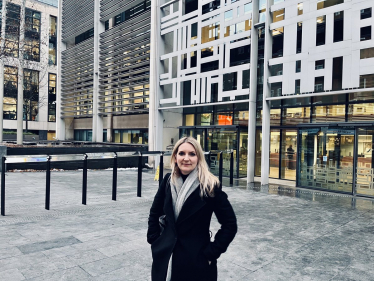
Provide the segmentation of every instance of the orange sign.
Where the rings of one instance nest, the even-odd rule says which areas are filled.
[[[232,116],[222,115],[218,115],[218,125],[232,125]]]

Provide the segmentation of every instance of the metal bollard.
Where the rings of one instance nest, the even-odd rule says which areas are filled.
[[[160,161],[159,166],[160,164],[159,168],[160,166],[159,171],[159,186],[160,186],[163,179],[163,153],[161,153],[160,157]]]
[[[50,171],[51,165],[50,158],[52,157],[48,156],[47,158],[46,167],[46,190],[45,205],[45,209],[48,210],[50,209]]]
[[[83,176],[82,193],[82,204],[85,205],[86,205],[87,197],[87,156],[88,158],[87,154],[84,154],[83,167]]]
[[[117,160],[117,154],[114,152],[113,165],[113,172],[112,189],[112,200],[116,201],[117,189],[117,169],[118,165]]]
[[[142,176],[142,153],[140,150],[139,153],[140,154],[138,158],[138,176],[137,193],[137,197],[141,197],[141,192]]]
[[[230,185],[234,184],[233,183],[234,167],[234,159],[233,155],[234,155],[233,151],[231,151],[230,156]]]
[[[2,164],[1,181],[1,215],[4,216],[5,216],[5,171],[6,167],[5,162],[6,159],[3,155],[2,160]]]
[[[219,180],[221,184],[221,188],[222,186],[223,170],[223,152],[221,151],[220,150],[219,155]]]

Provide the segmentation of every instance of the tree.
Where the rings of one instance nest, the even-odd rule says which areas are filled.
[[[48,96],[39,96],[39,89],[45,86],[42,81],[48,72],[48,53],[49,35],[41,32],[41,12],[36,11],[34,2],[23,0],[16,4],[5,0],[0,0],[2,11],[0,45],[0,83],[0,141],[2,141],[3,125],[3,117],[17,119],[17,143],[22,145],[23,139],[23,120],[25,120],[26,132],[28,129],[28,121],[36,121],[40,108],[48,104]],[[4,111],[4,108],[9,109]]]

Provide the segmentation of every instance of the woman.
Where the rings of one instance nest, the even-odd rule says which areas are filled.
[[[225,252],[237,232],[236,216],[226,194],[221,190],[219,179],[209,172],[200,144],[193,137],[184,137],[175,144],[171,158],[171,173],[165,176],[154,199],[150,212],[148,223],[147,241],[151,244],[153,261],[152,268],[152,281],[210,281],[217,280],[217,260],[221,254]],[[216,234],[212,243],[210,240],[210,233],[209,229],[213,211],[221,225],[220,229]],[[161,229],[159,221],[160,217],[163,219],[165,227]]]

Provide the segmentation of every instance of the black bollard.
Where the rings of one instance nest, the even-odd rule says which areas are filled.
[[[219,161],[219,180],[221,184],[221,188],[222,186],[223,170],[223,154],[221,150],[219,153],[219,158],[220,156]]]
[[[5,171],[6,167],[5,162],[6,159],[3,155],[2,160],[2,164],[1,181],[1,215],[4,216],[5,216]]]
[[[159,186],[160,186],[163,179],[163,153],[161,153],[159,167],[160,167],[159,170]]]
[[[117,187],[117,165],[118,167],[117,160],[117,155],[118,154],[114,153],[115,154],[113,160],[113,172],[112,189],[112,200],[116,201]]]
[[[45,205],[45,209],[48,210],[50,209],[50,158],[52,157],[48,156],[47,158],[46,167],[46,192]]]
[[[230,185],[234,184],[233,183],[234,167],[234,158],[233,154],[234,155],[233,151],[231,151],[230,156]]]
[[[87,156],[88,158],[87,154],[84,154],[83,167],[83,176],[82,193],[82,204],[85,205],[86,205],[87,197]]]
[[[142,153],[140,150],[139,153],[140,154],[138,158],[138,178],[137,193],[137,197],[141,197],[141,192],[142,176]]]

